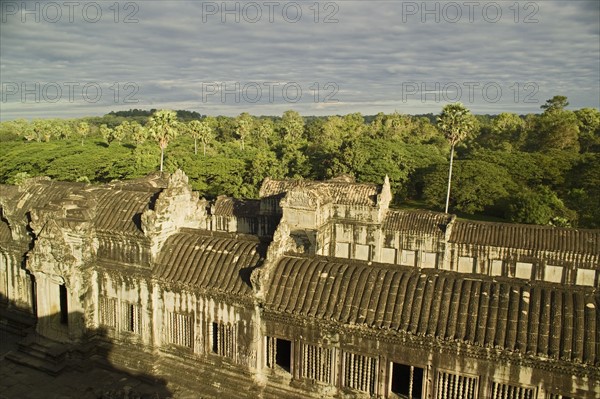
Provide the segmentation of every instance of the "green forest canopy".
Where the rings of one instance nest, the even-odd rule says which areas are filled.
[[[281,178],[327,179],[342,174],[353,175],[358,181],[381,183],[387,173],[392,184],[396,206],[442,210],[445,201],[450,145],[436,125],[434,115],[413,116],[396,113],[365,116],[358,113],[323,117],[304,117],[293,111],[287,111],[280,117],[258,117],[243,113],[236,117],[214,117],[188,111],[177,111],[176,133],[164,141],[164,169],[168,172],[181,168],[189,177],[193,188],[208,197],[224,194],[240,198],[256,198],[264,177]],[[593,228],[600,228],[600,111],[591,107],[570,112],[565,96],[556,96],[545,103],[540,114],[517,115],[510,113],[478,116],[475,131],[456,145],[450,211],[462,217],[502,220],[515,222]],[[161,126],[147,124],[157,110],[135,110],[112,112],[104,116],[66,120],[62,119],[15,120],[0,123],[0,183],[18,184],[28,177],[45,176],[59,180],[98,183],[140,177],[159,169],[161,149],[155,138]]]

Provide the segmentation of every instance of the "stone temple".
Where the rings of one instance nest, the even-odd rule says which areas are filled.
[[[208,202],[192,190],[184,173],[178,171],[170,175],[151,175],[142,179],[98,185],[58,182],[38,177],[18,186],[0,186],[0,307],[3,329],[32,327],[32,335],[63,345],[61,357],[49,350],[42,360],[30,361],[44,347],[36,339],[7,355],[9,359],[60,374],[76,357],[93,359],[110,344],[111,349],[104,361],[131,370],[139,370],[185,386],[202,397],[235,398],[365,398],[591,399],[600,397],[600,231],[458,220],[455,216],[434,212],[390,209],[391,193],[387,176],[382,185],[357,183],[343,176],[326,182],[265,179],[258,200],[239,200],[222,196]],[[79,345],[77,354],[69,345]]]

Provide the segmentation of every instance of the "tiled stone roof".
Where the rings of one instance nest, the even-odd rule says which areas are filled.
[[[297,180],[275,180],[267,178],[263,183],[260,190],[260,195],[262,198],[280,195],[293,189],[298,188],[306,188],[327,196],[336,204],[348,205],[375,206],[377,203],[377,196],[380,190],[376,184],[364,183],[352,183],[341,181],[319,181]]]
[[[429,234],[441,237],[444,237],[446,226],[451,221],[451,216],[446,214],[434,212],[415,210],[389,210],[383,222],[383,229],[387,230],[423,234]]]
[[[221,216],[251,217],[258,215],[260,204],[260,200],[242,200],[220,195],[216,200],[214,206],[214,215]]]
[[[268,308],[278,312],[319,319],[332,320],[342,323],[429,337],[439,340],[466,342],[476,346],[499,349],[542,357],[595,364],[599,363],[600,335],[598,329],[598,315],[599,298],[592,293],[540,285],[532,286],[518,282],[500,282],[485,278],[478,279],[456,273],[384,265],[337,259],[285,256],[276,266],[272,273],[266,301]]]
[[[151,204],[153,198],[159,193],[160,189],[155,188],[142,191],[127,190],[99,189],[94,191],[97,201],[97,210],[94,222],[96,229],[101,232],[124,233],[138,235],[142,235],[141,224],[141,215]]]
[[[257,237],[243,236],[221,233],[213,233],[200,230],[185,229],[168,238],[161,251],[154,272],[157,278],[170,282],[180,283],[190,286],[229,294],[251,296],[250,274],[253,268],[259,264],[263,255],[263,249]]]
[[[52,204],[59,204],[72,193],[82,189],[86,185],[82,183],[75,183],[54,181],[45,179],[38,178],[32,179],[30,183],[18,190],[11,186],[12,189],[5,192],[11,197],[3,199],[11,204],[6,204],[14,213],[19,218],[24,217],[25,213],[35,208],[42,208]],[[2,186],[0,191],[4,194],[5,188],[10,186]]]
[[[499,223],[462,221],[455,221],[449,241],[453,243],[460,243],[524,249],[531,250],[554,251],[563,251],[599,255],[600,251],[600,230],[573,229],[545,226]]]

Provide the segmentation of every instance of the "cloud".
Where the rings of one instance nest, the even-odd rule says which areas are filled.
[[[103,16],[92,23],[94,9],[76,9],[71,23],[65,8],[60,22],[49,22],[41,5],[38,17],[30,12],[23,23],[21,1],[4,3],[0,31],[0,66],[2,85],[1,119],[96,115],[119,109],[140,108],[186,108],[204,113],[234,115],[245,111],[260,114],[278,114],[291,107],[305,114],[393,112],[438,113],[445,101],[457,98],[457,85],[463,91],[460,100],[477,113],[536,112],[545,100],[559,93],[568,96],[573,108],[599,107],[600,32],[597,2],[516,2],[479,2],[472,14],[462,5],[459,20],[451,2],[427,2],[427,10],[421,9],[423,2],[357,1],[319,2],[280,2],[270,11],[268,2],[253,2],[261,11],[260,17],[248,2],[197,2],[189,1],[112,3],[98,1]],[[65,97],[54,103],[48,102],[42,88],[52,81],[62,86],[78,82],[73,101]],[[91,103],[80,89],[95,84],[103,88],[100,100]],[[294,102],[282,91],[285,85],[301,87],[302,97]],[[206,90],[217,82],[224,96],[219,92],[208,97]],[[39,85],[39,92],[23,96],[22,85],[27,89]],[[250,91],[258,85],[264,90],[257,101]],[[26,9],[35,11],[35,2],[27,2]],[[337,102],[325,103],[326,98],[336,98]],[[502,93],[494,98],[492,89]],[[333,97],[331,86],[338,89]],[[120,5],[116,15],[114,4]],[[16,5],[16,11],[6,4]]]

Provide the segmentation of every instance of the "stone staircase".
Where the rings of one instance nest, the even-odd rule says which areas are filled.
[[[33,327],[35,323],[35,319],[32,315],[17,311],[10,311],[0,305],[0,330],[6,331],[7,333],[19,336],[24,337],[33,330]]]
[[[15,363],[39,370],[43,371],[48,374],[55,376],[57,375],[68,366],[69,354],[70,349],[68,345],[64,344],[44,338],[36,334],[30,334],[19,343],[17,351],[12,351],[6,354],[5,358]]]
[[[35,333],[31,333],[18,343],[18,349],[9,352],[5,355],[5,359],[21,365],[42,371],[50,375],[56,376],[66,369],[83,371],[87,370],[97,362],[101,364],[101,359],[105,358],[105,348],[98,346],[96,342],[89,342],[81,344],[70,344],[58,342],[41,336]]]

